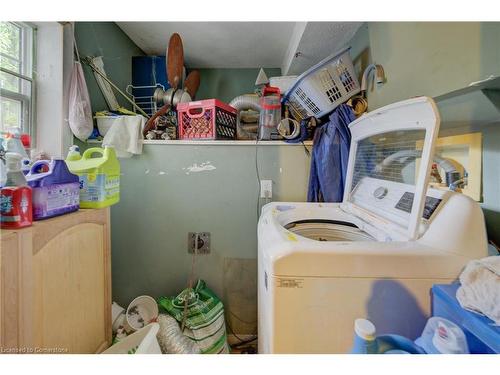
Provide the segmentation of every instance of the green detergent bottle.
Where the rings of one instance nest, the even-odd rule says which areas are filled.
[[[80,160],[81,158],[81,156],[79,148],[77,145],[72,145],[69,149],[69,151],[66,158],[66,161],[73,161]]]
[[[72,158],[66,158],[66,163],[70,171],[79,176],[80,188],[80,208],[100,208],[112,205],[119,202],[120,165],[115,153],[114,148],[108,147],[102,148],[96,147],[85,150],[80,160],[69,160]]]

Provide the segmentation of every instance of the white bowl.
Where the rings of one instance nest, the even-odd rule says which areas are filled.
[[[142,328],[148,324],[157,320],[159,312],[157,303],[153,298],[149,296],[144,295],[136,298],[130,303],[125,313],[127,325],[133,330],[137,330]]]
[[[100,134],[104,137],[116,120],[121,118],[121,116],[96,116],[95,118],[97,123],[97,127],[99,131]]]

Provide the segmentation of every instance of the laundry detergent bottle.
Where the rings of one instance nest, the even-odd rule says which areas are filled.
[[[81,156],[79,148],[77,145],[73,145],[71,146],[70,147],[67,156],[66,161],[76,161],[81,159]]]
[[[119,202],[120,166],[114,148],[110,147],[101,148],[100,147],[87,149],[79,160],[70,160],[66,159],[66,163],[70,171],[79,176],[80,190],[80,208],[100,208],[112,205]]]
[[[6,152],[6,179],[5,186],[1,188],[0,197],[0,216],[1,228],[8,229],[16,229],[32,225],[32,190],[28,185],[22,169],[22,155],[16,153]]]
[[[354,354],[425,354],[424,350],[407,338],[394,334],[376,336],[376,329],[373,323],[366,319],[356,319],[354,326],[354,341],[351,353]]]
[[[354,354],[374,354],[378,353],[378,344],[376,340],[376,330],[374,325],[369,320],[363,319],[356,319],[354,327],[354,342],[352,352]]]
[[[35,221],[79,210],[79,196],[80,190],[79,177],[69,171],[67,165],[64,160],[56,159],[49,160],[40,160],[34,163],[26,177],[28,184],[32,189],[33,218]]]

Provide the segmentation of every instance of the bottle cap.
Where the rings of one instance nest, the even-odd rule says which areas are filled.
[[[376,329],[373,323],[366,319],[356,319],[355,322],[355,333],[360,337],[365,340],[370,340],[370,341],[375,339],[376,331]]]
[[[23,133],[22,135],[21,133],[20,139],[22,143],[25,148],[30,148],[31,142],[31,138],[29,134]]]

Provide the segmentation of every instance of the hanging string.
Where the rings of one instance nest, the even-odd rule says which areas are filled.
[[[77,46],[75,35],[75,26],[74,22],[72,23],[71,24],[72,30],[73,42],[74,50],[76,54],[78,64],[79,62],[80,64],[80,57],[79,52]]]

